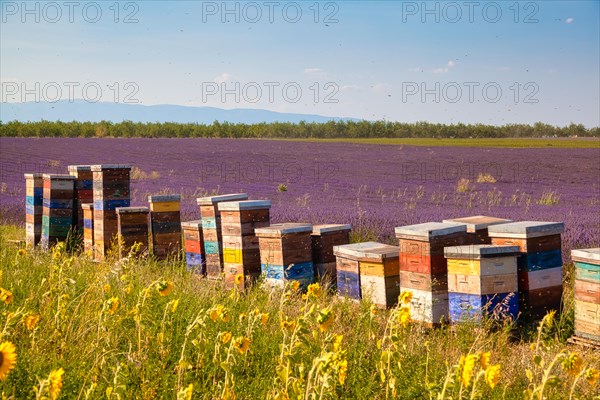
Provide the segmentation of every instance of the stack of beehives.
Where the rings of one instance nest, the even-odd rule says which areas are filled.
[[[74,185],[73,212],[73,226],[79,229],[83,229],[83,209],[81,208],[81,204],[93,202],[93,173],[91,170],[91,166],[87,165],[69,165],[68,168],[69,174],[75,177]]]
[[[43,196],[44,192],[43,187],[43,178],[42,174],[25,174],[26,186],[26,243],[28,247],[35,247],[40,242],[42,230],[43,202]]]
[[[71,229],[73,214],[73,203],[74,177],[67,175],[63,175],[43,174],[43,205],[42,228],[41,241],[42,247],[47,248],[57,242],[66,240]]]
[[[84,253],[93,258],[94,256],[94,229],[93,225],[94,221],[94,210],[93,203],[85,203],[81,205],[83,213],[83,235]]]
[[[182,222],[181,225],[183,231],[184,243],[184,247],[186,258],[187,269],[202,275],[206,274],[205,266],[204,245],[203,240],[202,221],[198,220]]]
[[[589,248],[591,249],[572,250],[571,254],[574,261],[576,269],[575,292],[575,338],[591,341],[598,347],[600,347],[600,248]]]
[[[311,237],[312,245],[312,256],[315,272],[316,279],[322,279],[330,285],[335,287],[337,278],[336,267],[336,258],[332,247],[349,244],[350,240],[350,235],[351,225],[342,224],[324,224],[322,225],[314,225]]]
[[[116,209],[118,222],[119,258],[123,258],[129,254],[133,246],[137,244],[137,252],[142,253],[148,250],[148,215],[149,211],[148,207],[120,207]]]
[[[154,195],[147,198],[150,204],[150,230],[152,241],[152,252],[155,257],[162,259],[179,252],[181,248],[181,222],[180,209],[181,195]]]

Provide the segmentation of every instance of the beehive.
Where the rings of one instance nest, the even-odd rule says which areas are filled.
[[[542,317],[551,310],[559,311],[562,297],[562,268],[561,235],[564,229],[564,223],[532,221],[523,221],[489,226],[488,231],[494,245],[505,245],[518,246],[520,252],[517,260],[519,279],[519,294],[520,310],[524,319],[537,319]]]
[[[575,291],[575,336],[593,341],[596,345],[600,345],[600,248],[589,248],[591,249],[572,250],[571,254],[574,261],[576,270]]]
[[[206,277],[214,279],[221,278],[223,270],[223,251],[220,213],[218,209],[218,204],[222,202],[231,201],[242,201],[248,199],[248,195],[244,193],[240,193],[199,198],[197,200],[200,210],[202,225],[202,229],[204,244],[204,251],[206,263]]]
[[[260,251],[258,240],[255,234],[255,229],[270,226],[270,201],[262,200],[246,200],[244,201],[231,201],[218,203],[218,209],[220,213],[223,251],[224,276],[227,287],[236,287],[243,289],[254,281],[261,273]],[[236,276],[240,276],[240,281],[236,283]]]
[[[464,223],[467,227],[467,233],[472,236],[472,243],[477,244],[491,244],[491,239],[488,233],[488,226],[512,222],[512,220],[479,215],[477,216],[463,217],[443,220],[444,223]]]
[[[288,281],[298,281],[304,290],[314,279],[314,271],[312,259],[312,252],[311,239],[312,225],[299,223],[282,223],[254,229],[259,242],[261,271],[265,278],[265,284],[274,287],[283,287]]]
[[[149,211],[148,207],[118,207],[116,209],[118,224],[119,258],[126,257],[130,252],[132,247],[136,244],[140,246],[137,250],[136,254],[142,253],[148,251],[148,215]]]
[[[336,282],[338,294],[353,299],[360,299],[367,294],[375,304],[386,306],[392,296],[397,299],[399,287],[394,282],[398,281],[398,266],[397,247],[374,242],[359,243],[335,246],[333,248],[333,252],[336,257]],[[365,279],[364,285],[362,279]]]
[[[111,164],[104,164],[102,165],[92,165],[91,170],[93,174],[94,236],[94,256],[95,260],[100,261],[104,259],[112,243],[117,243],[115,242],[118,232],[118,226],[116,210],[117,207],[130,207],[130,172],[131,168],[129,165]]]
[[[150,208],[150,230],[152,241],[152,252],[155,257],[162,259],[177,253],[181,250],[181,222],[180,209],[181,195],[154,195],[148,197]]]
[[[471,244],[474,240],[474,236],[468,233],[465,223],[445,223],[431,222],[395,228],[395,232],[399,243],[400,291],[408,291],[413,293],[411,309],[413,320],[424,322],[428,324],[437,324],[447,321],[449,311],[448,292],[447,261],[444,256],[444,247]]]
[[[75,177],[74,187],[73,222],[73,226],[80,230],[84,229],[83,224],[83,209],[81,208],[81,204],[88,203],[92,203],[94,199],[93,192],[93,173],[90,165],[69,165],[68,168],[69,174]]]
[[[516,319],[518,315],[518,294],[517,255],[520,249],[515,246],[473,245],[448,247],[444,249],[448,267],[448,283],[449,317],[451,322],[460,322],[466,320],[480,320],[484,315],[502,318],[508,317]]]
[[[43,209],[42,224],[41,243],[43,248],[47,248],[57,242],[66,240],[71,229],[72,225],[74,186],[74,177],[67,175],[63,175],[43,174]]]
[[[324,280],[335,287],[337,278],[336,269],[336,258],[333,252],[333,246],[345,245],[350,243],[350,234],[351,226],[343,224],[323,224],[321,225],[314,225],[311,237],[312,249],[312,259],[314,264],[315,276],[319,279]]]
[[[94,223],[93,203],[85,203],[81,205],[83,213],[83,238],[84,250],[85,254],[93,258],[94,256],[94,247],[93,243],[94,237],[93,221]]]
[[[190,221],[182,222],[181,225],[183,232],[184,242],[184,246],[186,257],[186,263],[188,271],[192,271],[196,273],[204,275],[206,273],[205,268],[204,246],[202,224],[201,220]]]
[[[26,204],[25,208],[26,214],[26,245],[31,248],[35,247],[40,242],[42,230],[43,208],[43,174],[24,174],[26,183]]]

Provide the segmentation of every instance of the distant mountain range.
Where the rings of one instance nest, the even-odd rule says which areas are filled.
[[[346,120],[358,121],[358,119],[351,118],[331,117],[309,114],[283,113],[260,109],[225,109],[210,107],[198,107],[174,105],[153,105],[127,104],[104,102],[91,103],[82,100],[74,101],[65,100],[51,103],[46,102],[0,103],[0,121],[7,122],[17,120],[22,122],[47,120],[68,122],[73,121],[84,121],[97,122],[102,120],[116,122],[127,120],[135,122],[166,122],[211,124],[215,121],[235,123],[285,122],[296,123],[303,121],[308,122],[324,122]]]

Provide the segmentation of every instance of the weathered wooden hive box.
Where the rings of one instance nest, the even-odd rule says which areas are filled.
[[[150,208],[150,232],[152,240],[152,252],[154,256],[160,259],[164,259],[171,255],[178,253],[181,249],[181,220],[180,211],[181,195],[153,195],[148,197]]]
[[[600,346],[600,248],[591,248],[589,249],[572,250],[571,255],[575,263],[576,270],[575,291],[575,335],[586,339],[590,339]]]
[[[464,223],[467,227],[467,231],[472,237],[472,244],[491,244],[491,239],[488,233],[488,226],[512,222],[512,220],[493,217],[480,215],[476,215],[478,216],[463,217],[443,220],[444,223]]]
[[[411,311],[412,320],[423,322],[430,325],[442,323],[447,321],[449,312],[448,293],[447,261],[444,255],[444,247],[471,244],[474,237],[468,233],[465,223],[449,223],[431,222],[395,228],[396,237],[399,241],[399,247],[400,291],[412,292]]]
[[[260,252],[261,271],[265,278],[265,282],[268,286],[277,287],[283,287],[288,281],[298,281],[302,289],[306,289],[308,285],[314,282],[314,270],[312,256],[311,234],[313,229],[312,224],[294,223],[283,223],[255,229],[255,233],[258,239]]]
[[[223,270],[223,251],[220,213],[218,209],[218,204],[222,202],[233,201],[242,201],[248,199],[248,195],[243,192],[238,194],[231,194],[198,198],[197,203],[200,209],[204,246],[204,250],[206,266],[206,277],[213,279],[221,278]]]
[[[43,202],[43,196],[44,192],[43,187],[43,174],[35,173],[24,174],[26,187],[25,212],[26,210],[26,246],[33,248],[40,242],[42,230]]]
[[[384,244],[380,244],[371,248],[365,248],[354,253],[358,257],[360,278],[361,296],[365,299],[370,299],[372,303],[378,306],[386,308],[392,307],[397,304],[400,292],[399,269],[399,247]]]
[[[83,209],[81,208],[81,204],[86,203],[91,203],[94,201],[93,194],[93,173],[91,169],[91,165],[69,165],[68,170],[69,174],[75,177],[74,187],[73,222],[73,226],[79,230],[83,229]]]
[[[82,203],[81,206],[83,213],[83,238],[84,250],[85,254],[93,258],[94,256],[94,229],[93,225],[94,221],[94,212],[93,203]]]
[[[449,316],[451,322],[460,322],[466,320],[477,320],[485,316],[492,316],[496,318],[508,318],[516,319],[518,315],[518,289],[517,256],[519,248],[515,246],[472,245],[454,246],[445,248],[445,256],[448,261],[448,282]]]
[[[131,166],[120,164],[103,164],[101,165],[92,165],[91,169],[93,176],[94,249],[94,256],[95,260],[99,261],[103,260],[106,255],[118,232],[118,226],[116,210],[117,207],[130,207],[130,174]]]
[[[350,243],[350,236],[351,226],[346,224],[322,224],[320,225],[314,225],[311,237],[312,249],[312,259],[314,264],[315,276],[319,279],[323,279],[333,286],[335,286],[337,278],[336,269],[336,257],[333,251],[334,246],[346,245]]]
[[[66,239],[72,226],[73,214],[74,177],[67,175],[43,174],[43,210],[42,223],[41,244],[44,249]]]
[[[270,212],[271,202],[267,200],[246,200],[239,201],[219,202],[218,207],[220,213],[223,250],[223,258],[225,282],[227,287],[236,287],[243,289],[255,281],[261,275],[261,265],[259,244],[254,229],[270,226]],[[236,276],[240,276],[240,282],[236,283]]]
[[[195,220],[191,221],[182,222],[181,225],[183,231],[184,245],[187,269],[196,273],[204,275],[206,273],[205,266],[204,246],[203,239],[202,220]]]
[[[148,225],[148,217],[149,211],[148,207],[116,207],[118,226],[119,250],[119,258],[126,257],[136,243],[139,243],[138,253],[142,253],[148,251],[148,236],[149,232]]]
[[[518,266],[520,310],[524,319],[537,319],[542,317],[551,310],[559,311],[562,297],[562,268],[561,235],[564,230],[564,224],[555,222],[527,221],[522,221],[504,224],[493,225],[488,228],[489,235],[492,239],[492,244],[518,246],[520,251],[517,261]]]

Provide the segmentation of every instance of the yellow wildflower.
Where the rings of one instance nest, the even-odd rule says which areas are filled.
[[[486,371],[489,366],[489,364],[491,357],[491,353],[489,352],[483,352],[485,353],[481,353],[480,360],[480,364],[482,369]]]
[[[225,332],[220,332],[218,336],[219,340],[224,344],[228,343],[231,340],[232,336],[231,332],[227,331]]]
[[[4,380],[7,376],[10,371],[15,367],[17,355],[16,353],[16,349],[13,343],[7,341],[0,343],[0,380]]]
[[[0,301],[4,302],[7,305],[12,303],[14,299],[12,292],[3,288],[0,288]]]
[[[370,315],[371,317],[375,317],[377,315],[378,311],[377,306],[374,304],[373,303],[370,307]]]
[[[107,300],[108,312],[112,315],[115,313],[119,306],[119,301],[118,297],[111,297],[111,298]]]
[[[319,310],[319,314],[317,318],[317,322],[319,323],[319,327],[321,331],[326,331],[330,327],[333,322],[334,318],[331,308],[326,308],[322,310]]]
[[[477,354],[468,354],[464,360],[464,365],[463,365],[461,377],[462,383],[465,387],[469,387],[474,375],[475,365],[478,359],[479,358]]]
[[[313,283],[308,286],[307,293],[309,298],[317,298],[321,296],[322,292],[322,291],[321,287],[319,283]]]
[[[244,281],[244,275],[242,274],[239,274],[235,275],[235,284],[237,285],[241,285]]]
[[[600,377],[600,372],[594,368],[588,368],[585,372],[584,376],[588,383],[592,386],[594,386],[596,382]]]
[[[343,335],[337,335],[334,337],[333,346],[333,351],[337,353],[339,350],[343,339]]]
[[[104,284],[103,286],[103,290],[105,293],[109,293],[111,290],[111,286],[108,284]]]
[[[291,331],[294,331],[296,327],[296,321],[292,320],[292,321],[285,320],[287,321],[282,321],[281,326],[283,329]]]
[[[411,316],[410,309],[407,307],[401,307],[398,311],[398,321],[401,326],[407,326],[411,321]]]
[[[583,360],[576,352],[571,352],[562,362],[563,369],[569,374],[573,376],[578,375],[581,371]]]
[[[224,307],[222,305],[218,305],[213,307],[209,310],[209,316],[212,321],[215,322],[222,316]]]
[[[343,386],[347,377],[348,366],[347,365],[347,360],[343,359],[345,360],[340,361],[338,365],[338,382]]]
[[[239,323],[243,323],[245,321],[247,317],[246,313],[240,313],[240,315],[238,317]]]
[[[400,302],[404,304],[409,304],[411,301],[413,297],[413,293],[409,291],[404,291],[406,292],[402,292],[400,296]]]
[[[63,382],[63,376],[64,372],[63,368],[59,368],[59,369],[51,371],[48,380],[50,385],[50,389],[49,389],[52,400],[56,400],[59,396],[62,388]]]
[[[172,291],[174,286],[173,287],[173,282],[169,282],[161,281],[157,286],[158,291],[160,296],[165,296],[169,295]]]
[[[125,287],[125,289],[124,289],[126,294],[130,294],[132,292],[133,288],[131,285],[127,285],[129,286]]]
[[[40,319],[40,315],[38,314],[31,314],[31,313],[26,315],[23,319],[23,321],[25,325],[28,330],[33,330],[39,321]]]
[[[240,337],[235,339],[234,343],[234,347],[237,349],[240,354],[246,354],[249,349],[249,347],[252,341],[251,339],[244,337]]]
[[[27,253],[25,249],[21,248],[20,250],[19,248],[18,254],[19,256],[23,256],[27,254],[25,253]]]
[[[498,383],[500,379],[500,374],[501,366],[498,364],[494,365],[492,365],[488,367],[485,373],[485,380],[489,387],[493,389]]]
[[[294,292],[299,290],[300,286],[300,282],[298,281],[292,281],[292,283],[290,285],[291,290],[294,291]]]
[[[260,316],[262,325],[266,325],[268,321],[269,317],[269,314],[267,313],[261,313]]]

